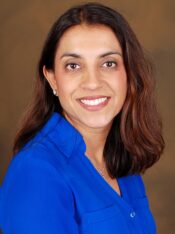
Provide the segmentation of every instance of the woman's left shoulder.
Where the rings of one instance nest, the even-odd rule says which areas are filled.
[[[143,197],[145,196],[146,198],[146,191],[144,183],[144,181],[141,174],[133,174],[135,175],[130,175],[125,177],[125,181],[126,185],[129,189],[134,191],[135,192],[133,193],[138,195],[136,196]]]

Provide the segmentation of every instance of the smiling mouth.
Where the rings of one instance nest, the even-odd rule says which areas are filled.
[[[107,97],[102,97],[104,98],[92,99],[94,100],[84,99],[80,99],[80,100],[83,104],[91,106],[95,106],[105,102],[107,99]]]
[[[85,109],[94,111],[99,110],[108,104],[110,97],[106,96],[97,96],[99,97],[95,96],[97,97],[85,97],[78,99],[78,100],[82,107],[86,108]]]

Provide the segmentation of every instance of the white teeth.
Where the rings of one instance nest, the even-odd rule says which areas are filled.
[[[93,106],[98,105],[106,101],[107,99],[107,97],[103,97],[105,98],[94,99],[96,100],[90,100],[82,99],[80,100],[83,104],[88,105],[89,105]]]

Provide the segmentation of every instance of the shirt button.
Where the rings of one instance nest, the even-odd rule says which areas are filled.
[[[135,212],[131,212],[130,215],[131,218],[134,218],[136,214]]]

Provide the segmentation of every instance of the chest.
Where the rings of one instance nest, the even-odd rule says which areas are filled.
[[[79,230],[81,234],[118,234],[145,234],[143,233],[155,234],[156,232],[154,220],[150,211],[147,198],[143,195],[137,194],[138,188],[136,188],[135,178],[134,176],[116,179],[104,179],[94,168],[89,162],[85,161],[81,165],[77,166],[71,171],[70,182],[73,191],[75,202],[75,217],[79,225]]]

